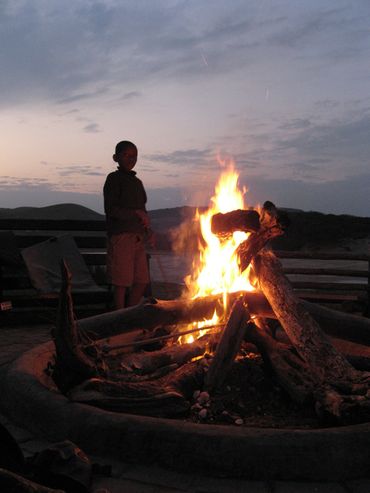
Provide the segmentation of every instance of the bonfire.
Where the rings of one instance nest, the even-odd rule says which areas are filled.
[[[325,333],[341,325],[336,316],[297,298],[269,244],[270,239],[283,234],[287,225],[284,217],[270,201],[253,210],[244,203],[244,191],[239,188],[236,169],[231,162],[220,177],[207,212],[197,214],[202,236],[198,255],[194,257],[192,271],[185,279],[186,291],[180,299],[169,301],[151,299],[138,306],[78,321],[74,319],[68,268],[63,265],[64,285],[61,293],[57,326],[55,331],[56,359],[52,374],[57,385],[69,399],[115,411],[159,416],[188,418],[195,420],[247,424],[251,421],[243,411],[253,399],[253,393],[264,390],[264,405],[269,401],[269,413],[277,401],[287,403],[286,408],[303,410],[305,417],[313,416],[321,423],[347,423],[367,420],[370,413],[370,373],[352,366],[346,355],[338,351]],[[260,404],[251,413],[260,413]]]

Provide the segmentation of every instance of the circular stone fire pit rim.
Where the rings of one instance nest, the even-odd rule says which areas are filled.
[[[370,472],[370,462],[367,457],[370,444],[370,424],[366,424],[310,430],[258,428],[197,424],[171,419],[157,418],[110,412],[87,405],[71,402],[59,392],[46,387],[44,371],[54,352],[54,343],[50,341],[28,351],[10,365],[0,381],[0,410],[21,426],[52,441],[70,439],[82,448],[85,452],[131,462],[159,465],[180,470],[191,470],[219,476],[244,477],[252,479],[278,479],[339,480],[367,476]]]

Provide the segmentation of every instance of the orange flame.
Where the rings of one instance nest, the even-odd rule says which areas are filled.
[[[199,244],[199,256],[193,260],[193,272],[184,279],[191,298],[195,298],[215,294],[223,293],[224,307],[226,311],[227,293],[239,291],[251,291],[255,289],[249,281],[249,268],[242,273],[240,272],[236,250],[240,243],[247,239],[250,234],[243,232],[235,232],[228,239],[220,238],[211,232],[211,222],[212,216],[218,213],[225,213],[239,209],[245,209],[244,200],[244,192],[238,188],[238,181],[239,175],[235,170],[234,162],[230,161],[221,175],[215,189],[215,194],[212,198],[210,207],[205,213],[201,214],[197,211],[197,219],[200,223],[201,232],[205,245]],[[211,320],[204,321],[204,325],[216,324],[219,320],[216,314]],[[186,342],[192,342],[189,337],[183,336]]]

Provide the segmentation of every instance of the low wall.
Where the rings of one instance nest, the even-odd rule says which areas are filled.
[[[311,430],[283,430],[195,424],[173,419],[164,419],[123,414],[106,411],[86,405],[71,402],[50,385],[44,369],[53,356],[53,342],[48,342],[33,349],[23,355],[10,366],[0,379],[0,410],[16,423],[37,435],[52,441],[70,439],[86,452],[131,463],[154,464],[179,470],[198,471],[215,476],[243,477],[251,479],[275,479],[340,480],[368,476],[370,472],[370,461],[368,455],[370,444],[370,424]]]

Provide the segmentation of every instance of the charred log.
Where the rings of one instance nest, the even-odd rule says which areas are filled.
[[[222,314],[222,294],[189,300],[183,299],[166,301],[162,300],[153,300],[137,306],[102,314],[76,321],[78,330],[84,332],[93,340],[106,338],[121,334],[124,338],[124,342],[134,341],[137,337],[145,331],[154,331],[156,328],[174,326],[179,323],[186,323],[212,317],[215,310]],[[302,300],[302,305],[320,325],[324,331],[333,336],[365,344],[370,344],[370,319],[344,313]],[[251,315],[257,315],[268,318],[277,318],[263,293],[257,292],[247,292],[246,299]],[[228,306],[232,305],[233,301],[243,293],[229,293]]]
[[[205,389],[212,393],[222,385],[229,372],[243,340],[245,332],[246,324],[249,319],[249,313],[243,297],[235,301],[229,318],[218,343],[216,351],[209,368],[205,381]]]
[[[239,259],[240,270],[243,271],[247,268],[253,259],[264,247],[270,240],[283,234],[287,224],[287,222],[281,214],[276,208],[272,202],[265,202],[261,212],[261,229],[251,235],[243,242],[238,247],[237,252]]]
[[[264,228],[269,228],[277,224],[283,231],[289,226],[290,222],[288,215],[284,212],[276,208],[276,206],[270,201],[266,201],[263,205],[261,212],[260,220],[261,224]]]
[[[280,262],[271,252],[264,252],[255,259],[254,264],[262,290],[266,296],[278,319],[293,345],[299,356],[309,368],[309,373],[315,384],[313,395],[317,412],[323,419],[336,420],[340,422],[354,421],[365,416],[370,417],[370,373],[356,371],[345,358],[334,347],[316,322],[304,308],[301,301],[296,297],[288,279],[284,276]]]
[[[267,325],[261,319],[256,319],[254,323],[249,323],[246,334],[247,340],[256,345],[266,365],[276,377],[281,386],[291,397],[296,402],[300,404],[313,403],[313,394],[315,382],[310,373],[309,368],[303,359],[297,353],[292,345],[280,342],[274,339]]]
[[[55,365],[53,373],[53,379],[63,393],[72,386],[80,383],[86,379],[102,374],[102,367],[97,362],[97,360],[85,353],[82,348],[83,342],[80,331],[78,332],[73,311],[73,306],[71,294],[71,275],[65,262],[62,262],[61,268],[62,274],[62,285],[60,293],[56,327],[53,332],[53,337],[56,350],[56,356]]]
[[[234,231],[253,232],[259,231],[260,226],[259,215],[257,211],[251,210],[235,210],[227,213],[219,213],[212,216],[211,223],[211,227],[212,233],[221,236],[230,236]]]
[[[119,356],[119,363],[122,375],[118,378],[130,378],[131,375],[139,376],[152,374],[161,368],[173,366],[180,367],[194,358],[201,356],[205,353],[210,342],[211,336],[207,335],[196,340],[190,344],[177,344],[155,351],[147,351],[136,353],[130,353]],[[116,371],[116,375],[120,373]]]
[[[60,302],[57,326],[54,335],[56,350],[56,363],[53,377],[59,388],[68,395],[71,400],[88,403],[111,410],[123,411],[160,416],[171,416],[184,413],[189,407],[188,399],[194,391],[202,386],[204,369],[202,363],[183,363],[204,353],[207,340],[203,340],[196,344],[179,346],[175,349],[169,350],[163,354],[147,355],[146,360],[142,357],[140,363],[136,362],[147,375],[150,371],[152,378],[156,372],[155,381],[126,382],[121,379],[119,373],[110,372],[110,376],[117,380],[103,378],[109,369],[105,362],[104,369],[98,359],[99,353],[93,354],[94,346],[89,347],[90,354],[82,349],[86,345],[75,323],[73,311],[73,305],[70,290],[70,276],[67,267],[63,264],[63,286],[60,296]]]
[[[78,329],[87,333],[91,339],[100,339],[113,336],[121,333],[139,329],[144,330],[153,330],[158,327],[169,326],[176,326],[179,322],[183,324],[205,319],[211,319],[215,310],[219,313],[223,313],[223,295],[221,294],[191,300],[183,299],[166,301],[162,300],[154,300],[132,307],[114,311],[77,321]],[[273,315],[271,309],[263,294],[255,292],[249,292],[245,294],[251,314],[260,314],[265,316]],[[228,305],[231,306],[234,300],[239,297],[241,293],[230,293],[228,296]]]
[[[28,493],[65,493],[65,490],[57,489],[52,489],[34,482],[10,471],[0,468],[0,485],[1,491],[5,492]]]
[[[109,410],[123,412],[131,412],[146,415],[168,417],[184,414],[190,407],[189,400],[195,390],[203,386],[204,368],[200,360],[183,366],[154,382],[149,381],[140,383],[120,382],[94,378],[87,381],[76,387],[69,392],[68,397],[73,401],[85,403]]]

